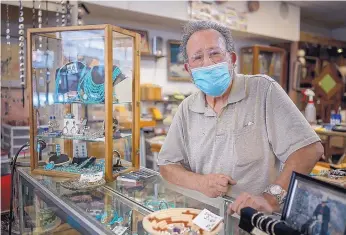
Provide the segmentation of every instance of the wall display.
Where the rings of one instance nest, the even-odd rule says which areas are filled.
[[[190,1],[189,6],[189,10],[190,18],[194,20],[210,20],[219,22],[233,29],[243,31],[247,31],[247,14],[236,11],[232,6],[232,3],[226,1],[221,4],[218,4],[212,1],[203,1],[200,0],[196,1]]]
[[[345,234],[346,230],[346,189],[297,173],[293,173],[291,180],[285,205],[282,216],[282,220],[284,220],[293,228],[299,230],[304,234]]]
[[[127,30],[135,32],[139,34],[140,34],[141,38],[141,53],[144,54],[148,54],[152,53],[150,51],[149,42],[148,31],[143,30],[133,29],[126,28]]]
[[[187,82],[191,81],[190,75],[185,69],[184,63],[182,55],[180,51],[180,42],[175,40],[169,40],[168,43],[168,56],[167,60],[168,64],[167,66],[168,74],[168,79],[174,81],[187,81]]]
[[[163,54],[163,38],[159,36],[154,36],[152,39],[152,54],[156,55],[157,56],[162,56]]]

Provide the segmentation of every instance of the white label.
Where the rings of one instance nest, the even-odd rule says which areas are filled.
[[[112,230],[115,234],[120,235],[124,234],[124,232],[126,232],[128,228],[126,227],[121,226],[117,226]]]
[[[195,224],[204,230],[209,232],[213,230],[223,219],[223,218],[213,213],[206,209],[204,209],[193,221],[194,225]]]
[[[103,172],[97,172],[99,173],[91,174],[83,174],[81,175],[79,180],[81,181],[94,182],[101,180],[103,176]]]

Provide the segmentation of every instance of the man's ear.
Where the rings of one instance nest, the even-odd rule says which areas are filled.
[[[185,62],[184,66],[185,70],[191,75],[191,71],[187,62],[186,64]]]
[[[236,64],[237,58],[237,56],[235,52],[232,52],[230,53],[232,64]]]

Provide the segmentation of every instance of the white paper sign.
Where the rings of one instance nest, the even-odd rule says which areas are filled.
[[[116,228],[115,226],[113,230],[112,230],[115,234],[120,235],[124,234],[124,232],[126,232],[128,228],[126,227],[120,226],[116,226]]]
[[[206,209],[204,209],[192,222],[204,230],[209,232],[213,230],[223,219],[223,218],[213,213]]]
[[[99,173],[91,174],[83,174],[81,175],[79,180],[81,181],[94,182],[101,180],[103,176],[103,172],[97,172]]]

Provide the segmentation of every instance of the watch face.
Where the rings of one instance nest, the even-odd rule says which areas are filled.
[[[270,188],[270,192],[275,195],[277,195],[281,193],[282,189],[279,185],[274,185]]]

